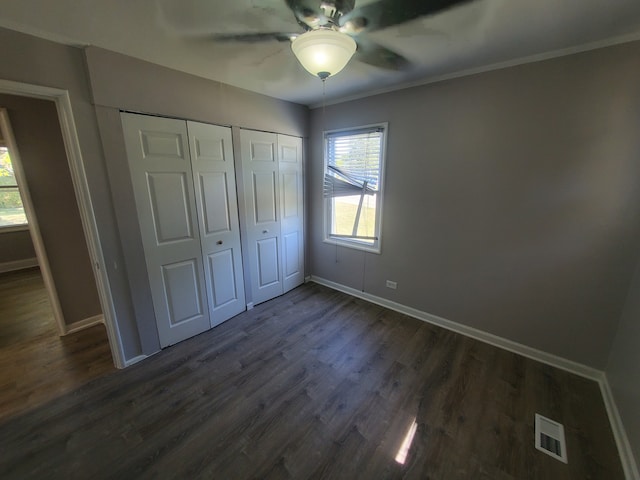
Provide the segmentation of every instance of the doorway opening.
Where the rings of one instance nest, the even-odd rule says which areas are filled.
[[[39,405],[83,384],[101,374],[113,370],[108,339],[103,325],[100,306],[76,203],[54,103],[49,101],[0,94],[0,104],[9,108],[0,108],[0,247],[0,366],[0,385],[12,386],[4,389],[0,406],[0,420]],[[93,297],[93,304],[74,299],[76,291],[79,297]],[[11,126],[10,111],[16,121],[16,130]],[[36,264],[39,268],[25,268],[31,265]]]
[[[0,399],[0,423],[9,418],[46,403],[51,400],[76,389],[93,379],[115,370],[110,354],[109,345],[104,327],[100,324],[66,336],[59,336],[46,289],[38,266],[0,273],[0,366],[0,383],[3,387]]]
[[[108,278],[106,274],[106,268],[87,180],[69,94],[66,90],[0,79],[0,94],[6,94],[35,99],[49,100],[54,103],[59,124],[60,134],[63,142],[75,197],[80,215],[82,233],[85,239],[90,259],[91,266],[108,338],[113,362],[117,368],[124,368],[128,363],[125,357],[121,338],[116,320],[115,309]],[[88,326],[76,323],[65,333],[71,333],[76,328],[83,328]],[[47,278],[43,276],[46,284]]]

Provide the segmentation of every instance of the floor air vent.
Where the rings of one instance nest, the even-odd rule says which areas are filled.
[[[535,448],[567,464],[567,459],[564,429],[563,425],[535,413]]]

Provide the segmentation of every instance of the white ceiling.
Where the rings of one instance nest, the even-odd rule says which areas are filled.
[[[212,34],[276,31],[293,32],[301,31],[283,0],[0,0],[0,25],[60,42],[75,45],[93,45],[274,97],[309,105],[317,104],[322,98],[321,82],[309,74],[297,63],[288,44],[275,41],[248,44],[236,43],[217,43],[206,36]],[[326,81],[327,100],[367,94],[463,73],[625,41],[640,39],[640,0],[475,0],[469,4],[435,15],[369,34],[368,38],[407,57],[412,63],[412,68],[402,72],[390,72],[352,60],[343,72]],[[376,0],[358,0],[357,7]]]

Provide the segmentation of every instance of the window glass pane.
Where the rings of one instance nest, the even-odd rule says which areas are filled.
[[[0,188],[0,227],[9,226],[23,225],[27,224],[26,216],[23,207],[19,191],[17,187],[13,187],[9,188]]]
[[[15,178],[9,154],[5,147],[0,147],[0,227],[26,225],[27,221],[22,202]]]
[[[17,184],[14,173],[10,158],[9,153],[6,147],[0,146],[0,186],[17,186]]]
[[[332,212],[334,217],[332,224],[332,234],[348,236],[352,235],[358,207],[361,198],[358,194],[357,196],[345,196],[332,199]],[[376,211],[376,203],[375,196],[367,195],[364,197],[356,234],[359,237],[376,237],[375,227]],[[373,238],[369,239],[360,239],[358,240],[368,244],[373,244]]]

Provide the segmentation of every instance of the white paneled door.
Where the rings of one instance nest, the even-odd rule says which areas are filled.
[[[253,303],[257,304],[282,294],[283,289],[280,260],[280,238],[279,204],[280,200],[279,191],[276,134],[247,130],[241,130],[242,165],[246,214],[246,225],[248,248],[246,259],[249,263]]]
[[[230,128],[192,122],[187,122],[188,135],[191,147],[192,167],[199,218],[200,239],[203,255],[210,316],[212,327],[246,310],[243,277],[234,163],[231,132]]]
[[[304,282],[304,250],[303,245],[304,219],[303,212],[304,206],[303,191],[302,138],[283,135],[277,135],[278,153],[278,163],[280,183],[281,241],[282,274],[283,282],[283,292],[287,292]]]
[[[242,311],[245,305],[230,130],[219,127],[190,123],[180,120],[122,113],[122,119],[127,153],[154,308],[161,346],[165,347],[202,332]]]
[[[210,322],[204,280],[204,271],[194,193],[186,123],[170,119],[128,114],[122,114],[122,119],[129,164],[153,302],[161,345],[165,347],[202,332],[210,328]]]
[[[253,304],[258,304],[279,295],[301,284],[304,279],[303,253],[304,249],[303,218],[302,142],[300,138],[249,130],[241,130],[242,172],[245,207],[245,224],[248,248],[245,259],[248,263]]]

